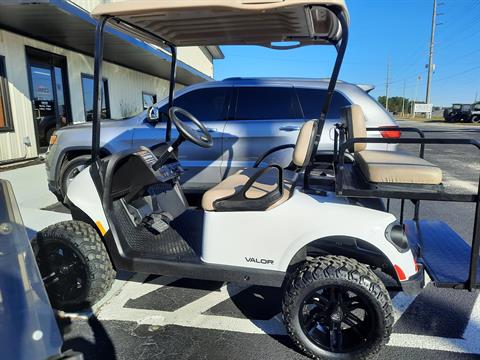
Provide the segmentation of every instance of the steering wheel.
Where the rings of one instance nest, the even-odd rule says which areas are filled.
[[[174,123],[176,127],[183,137],[193,143],[201,147],[205,148],[209,148],[213,146],[213,139],[206,126],[197,119],[197,118],[187,111],[179,107],[171,107],[169,110],[169,114],[170,118]],[[180,114],[184,116],[190,121],[194,123],[198,128],[198,130],[194,129],[178,118],[177,114]]]

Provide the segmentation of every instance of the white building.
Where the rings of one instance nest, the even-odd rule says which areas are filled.
[[[103,0],[76,0],[72,1],[56,0],[7,1],[0,1],[0,163],[35,157],[46,149],[49,137],[55,127],[89,120],[92,112],[93,68],[93,57],[95,21],[88,12]],[[138,112],[153,102],[167,95],[171,59],[169,54],[134,38],[107,28],[105,39],[103,74],[104,78],[104,94],[103,115],[109,118],[121,118]],[[218,47],[189,47],[178,49],[177,83],[181,86],[209,80],[213,77],[213,60],[224,58]]]

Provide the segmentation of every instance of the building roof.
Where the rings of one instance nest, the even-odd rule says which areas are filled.
[[[25,1],[19,0],[15,1],[0,2],[0,28],[41,41],[84,54],[93,56],[95,26],[96,22],[87,11],[70,2],[61,0],[45,0]],[[169,78],[171,56],[160,49],[110,27],[106,27],[105,37],[104,59],[109,62],[154,76],[164,78]],[[178,61],[177,74],[177,82],[187,85],[212,79],[210,77],[181,61]],[[209,47],[204,49],[209,52],[212,58],[223,58],[221,51],[216,47]]]
[[[92,11],[94,17],[105,16],[113,17],[111,24],[138,37],[151,38],[152,34],[178,46],[237,45],[260,45],[274,47],[271,43],[295,41],[301,45],[314,44],[329,44],[338,42],[342,36],[342,29],[336,13],[343,12],[348,19],[348,13],[344,0],[268,0],[264,1],[252,0],[131,0],[101,4]],[[144,34],[139,29],[146,30],[150,35]]]

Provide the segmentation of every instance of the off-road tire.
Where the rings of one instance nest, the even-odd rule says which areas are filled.
[[[299,268],[294,276],[290,280],[286,287],[283,300],[283,316],[289,336],[298,348],[313,359],[365,359],[379,352],[388,341],[391,333],[394,320],[392,304],[389,294],[381,280],[366,266],[352,259],[341,256],[325,256],[314,258],[305,262],[304,266]],[[377,324],[374,339],[369,346],[363,347],[354,352],[346,353],[329,352],[317,346],[306,336],[301,327],[299,317],[300,307],[305,296],[315,289],[326,284],[332,285],[336,284],[351,287],[367,296],[377,314]]]
[[[38,233],[36,238],[32,240],[32,247],[36,257],[40,256],[42,246],[52,242],[58,242],[69,245],[77,251],[82,261],[81,265],[85,268],[87,275],[87,282],[84,290],[80,296],[72,300],[63,302],[54,297],[49,294],[50,301],[53,307],[60,310],[71,311],[83,310],[92,306],[105,296],[112,286],[116,273],[112,266],[111,261],[104,245],[99,235],[95,229],[87,223],[79,221],[65,221],[47,227]]]
[[[62,165],[59,178],[60,194],[61,192],[62,199],[64,199],[66,195],[68,186],[67,185],[68,177],[70,174],[76,167],[87,164],[91,159],[91,155],[81,155],[74,158],[70,160],[68,160]]]

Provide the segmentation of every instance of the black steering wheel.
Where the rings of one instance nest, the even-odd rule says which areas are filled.
[[[197,118],[187,111],[179,107],[171,107],[169,110],[169,117],[174,123],[176,127],[180,133],[184,138],[197,145],[204,148],[209,148],[213,146],[213,139],[206,126],[197,119]],[[184,116],[198,127],[198,129],[194,129],[178,118],[177,114],[180,114]]]

